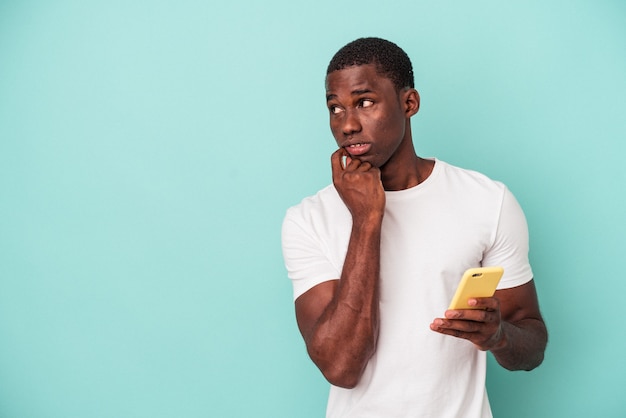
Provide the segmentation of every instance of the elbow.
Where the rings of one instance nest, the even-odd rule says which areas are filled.
[[[373,354],[373,351],[367,353],[361,352],[360,355],[356,355],[334,356],[330,358],[326,358],[315,356],[310,353],[312,359],[323,375],[328,382],[335,386],[347,389],[351,389],[357,386],[360,382],[370,358]]]
[[[307,345],[307,350],[310,357],[328,382],[335,386],[347,389],[352,389],[358,385],[361,380],[369,361],[376,351],[376,335],[374,334],[367,338],[360,339],[357,344],[348,344],[344,341],[339,343],[334,342],[330,343],[326,340],[312,339]]]
[[[510,338],[508,344],[504,347],[500,349],[492,351],[496,359],[501,366],[510,371],[531,371],[537,368],[543,363],[548,340],[547,329],[541,320],[536,326],[523,328],[519,327],[511,328],[515,332],[511,334],[514,338]]]
[[[535,369],[540,366],[543,361],[543,355],[540,359],[534,359],[530,362],[518,363],[508,364],[504,362],[498,362],[502,367],[509,371],[524,371],[529,372]]]
[[[528,366],[523,368],[524,371],[531,371],[538,367],[543,363],[544,357],[544,353],[543,351],[539,353],[538,353],[533,362],[531,362]]]
[[[535,369],[540,366],[543,362],[545,353],[545,347],[537,350],[533,353],[530,353],[526,355],[518,354],[517,356],[510,358],[499,358],[496,355],[496,359],[501,366],[510,371],[531,371]]]
[[[356,387],[360,381],[364,370],[356,370],[348,368],[336,367],[331,367],[333,368],[320,369],[326,380],[331,384],[335,386],[347,389],[352,389]]]
[[[535,350],[535,354],[532,358],[532,362],[531,360],[527,366],[522,369],[526,371],[531,371],[538,367],[543,363],[545,356],[545,352],[547,347],[548,339],[548,334],[544,324],[541,334],[540,332],[540,338],[538,343],[539,347]]]

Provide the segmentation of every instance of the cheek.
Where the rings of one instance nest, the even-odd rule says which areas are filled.
[[[375,130],[389,142],[394,142],[398,140],[401,140],[404,134],[404,125],[396,121],[388,119],[378,120],[374,126]]]
[[[331,123],[330,125],[330,129],[333,136],[338,144],[339,144],[340,141],[342,137],[342,134],[340,129],[338,125],[336,124]]]

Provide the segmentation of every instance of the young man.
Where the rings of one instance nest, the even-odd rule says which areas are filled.
[[[492,417],[485,389],[486,351],[491,351],[500,365],[511,370],[532,370],[542,362],[548,334],[541,316],[528,257],[528,233],[523,211],[505,186],[476,172],[460,169],[439,160],[418,158],[412,140],[410,119],[419,109],[419,94],[414,88],[412,65],[407,55],[396,44],[377,38],[363,38],[345,45],[332,59],[327,70],[326,94],[331,130],[339,148],[331,157],[333,184],[287,211],[282,230],[284,260],[293,284],[297,321],[311,358],[332,385],[327,410],[327,417]],[[494,297],[470,299],[469,304],[482,309],[445,311],[465,269],[479,266],[503,266],[505,272]]]

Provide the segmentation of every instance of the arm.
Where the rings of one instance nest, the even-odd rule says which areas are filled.
[[[380,172],[367,163],[352,160],[344,170],[340,166],[341,149],[332,155],[333,181],[342,199],[352,214],[353,222],[351,234],[340,280],[321,283],[300,296],[296,301],[296,317],[310,356],[329,382],[337,386],[350,388],[356,386],[369,360],[375,351],[379,324],[379,284],[381,227],[384,210],[384,192],[380,178]]]
[[[534,281],[532,280],[526,284],[509,289],[497,290],[493,298],[477,298],[468,300],[468,304],[483,308],[478,310],[449,310],[445,312],[445,318],[436,318],[431,325],[431,329],[440,333],[466,339],[472,342],[480,350],[490,350],[500,365],[510,370],[531,370],[540,365],[543,359],[547,341],[547,330],[539,309]]]

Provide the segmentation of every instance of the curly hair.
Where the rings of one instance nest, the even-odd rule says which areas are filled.
[[[326,76],[332,72],[343,69],[347,67],[370,64],[374,64],[380,74],[390,79],[398,90],[409,88],[414,88],[414,78],[412,65],[408,56],[402,49],[392,42],[379,38],[374,37],[358,38],[340,49],[333,57],[328,66]]]

